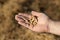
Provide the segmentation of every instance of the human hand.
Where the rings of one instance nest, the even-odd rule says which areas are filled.
[[[28,21],[27,20],[31,18],[31,15],[28,14],[19,13],[18,15],[15,16],[15,18],[18,21],[19,24],[30,29],[31,30],[36,32],[47,32],[48,30],[49,19],[48,16],[46,16],[44,13],[39,13],[39,12],[32,11],[31,13],[33,16],[36,16],[38,20],[36,25],[33,27],[33,25],[31,24],[29,25]],[[24,17],[27,17],[27,19],[25,19]],[[25,16],[23,17],[23,16]],[[23,18],[23,19],[22,19]],[[25,22],[24,22],[25,21]]]

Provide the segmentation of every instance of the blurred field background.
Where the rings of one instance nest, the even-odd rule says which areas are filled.
[[[0,0],[0,40],[60,40],[60,36],[54,35],[55,34],[43,33],[36,33],[18,24],[14,17],[16,17],[14,16],[20,12],[23,13],[29,13],[33,10],[39,12],[45,12],[45,14],[49,16],[52,20],[59,21],[60,21],[60,0]]]

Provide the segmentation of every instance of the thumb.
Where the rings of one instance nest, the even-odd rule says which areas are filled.
[[[40,13],[38,12],[32,11],[31,14],[35,16],[40,16]]]

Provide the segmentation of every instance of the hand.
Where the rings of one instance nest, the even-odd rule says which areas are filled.
[[[28,14],[19,13],[18,15],[15,16],[15,18],[17,20],[19,24],[30,29],[31,30],[36,32],[47,32],[48,31],[49,18],[48,18],[49,17],[44,14],[44,13],[35,12],[35,11],[33,11],[31,12],[32,15],[37,16],[38,21],[37,24],[33,27],[33,25],[32,24],[28,25],[28,21],[23,17],[22,16],[24,16],[27,17],[27,19],[30,19],[31,18],[31,15]],[[23,19],[25,19],[23,20]],[[25,22],[24,21],[25,20]],[[23,19],[22,18],[23,18]]]

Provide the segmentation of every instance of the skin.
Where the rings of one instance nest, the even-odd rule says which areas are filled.
[[[56,35],[60,35],[60,21],[56,21],[50,20],[49,23],[49,33],[56,34]]]
[[[49,18],[47,15],[45,15],[44,13],[39,13],[39,12],[32,11],[31,13],[33,16],[36,16],[38,20],[37,24],[33,27],[33,25],[31,24],[29,25],[29,22],[27,21],[27,19],[25,19],[24,17],[22,17],[23,16],[27,17],[28,19],[31,19],[31,15],[28,14],[24,14],[24,13],[18,13],[17,15],[15,15],[15,18],[19,24],[35,32],[48,32],[48,33],[52,33],[57,35],[60,35],[59,29],[60,29],[60,22],[57,22],[50,19]],[[23,18],[23,19],[20,18]],[[24,20],[26,20],[24,21]],[[21,15],[21,16],[20,15]],[[23,20],[24,19],[24,20]],[[58,27],[57,27],[58,26]]]

